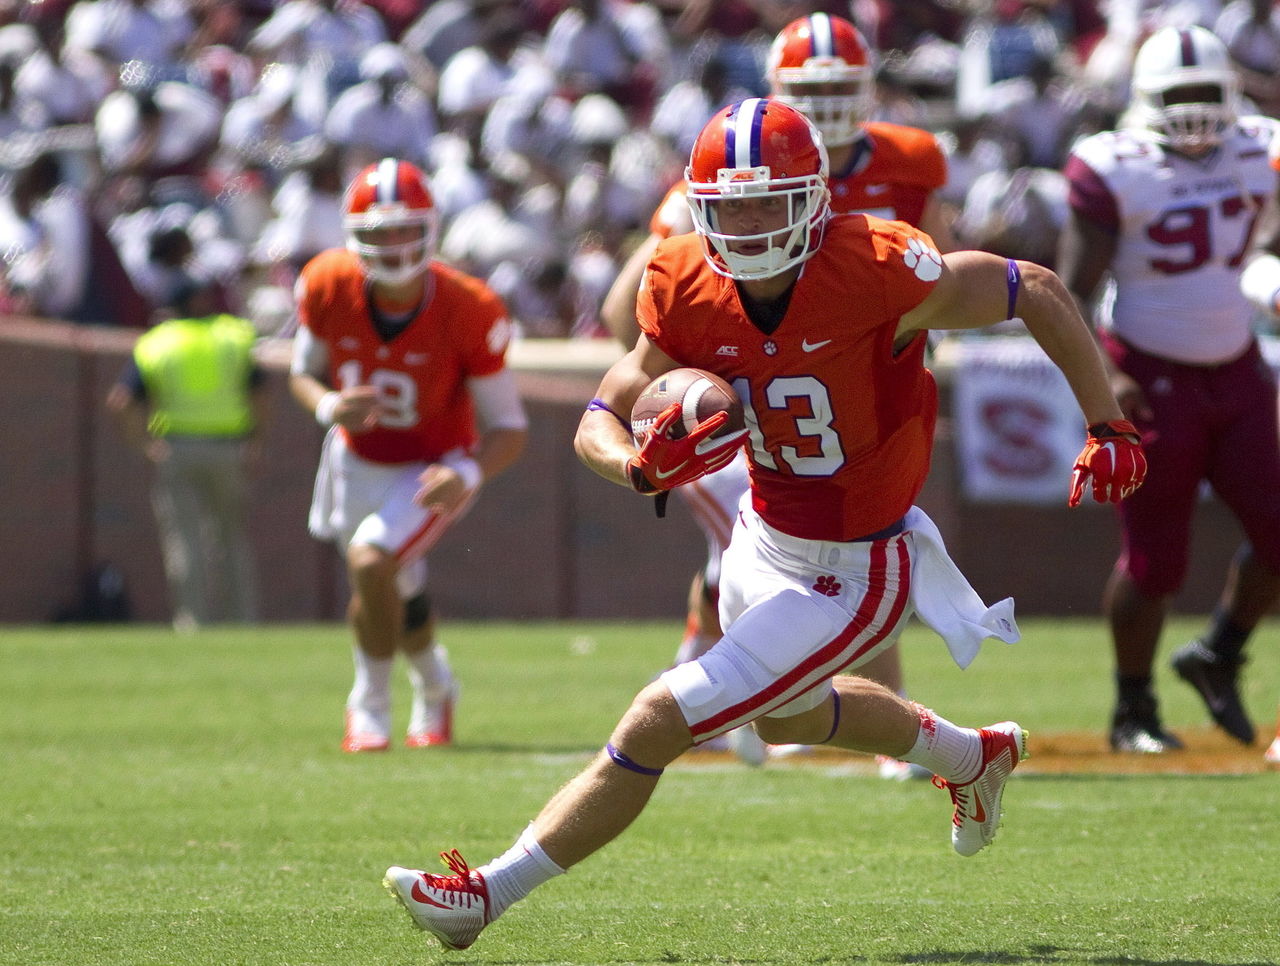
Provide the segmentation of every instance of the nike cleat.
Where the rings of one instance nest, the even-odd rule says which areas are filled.
[[[1227,658],[1208,649],[1198,640],[1194,640],[1175,652],[1171,661],[1173,670],[1199,693],[1215,723],[1237,740],[1246,745],[1254,741],[1255,729],[1240,699],[1237,680],[1240,668],[1244,662],[1239,658]]]
[[[1009,777],[1020,761],[1029,757],[1026,750],[1027,732],[1016,723],[1006,721],[978,730],[982,745],[982,765],[977,777],[963,784],[954,784],[938,776],[933,777],[934,784],[949,791],[954,806],[952,836],[953,847],[960,854],[966,856],[974,855],[993,841],[1001,819],[1003,791]]]
[[[385,888],[406,910],[417,928],[432,933],[446,948],[458,950],[471,946],[490,920],[488,889],[482,875],[470,869],[457,851],[447,852],[440,856],[453,874],[441,875],[394,866],[388,869],[382,881]]]
[[[756,768],[763,765],[769,753],[769,747],[758,735],[750,725],[743,725],[727,733],[727,738],[730,749],[737,758],[746,764]]]
[[[441,700],[430,701],[419,695],[414,696],[409,726],[405,738],[405,745],[409,748],[451,745],[452,741],[452,727],[455,707],[459,689],[456,682],[451,682]]]
[[[1147,693],[1117,705],[1113,713],[1109,737],[1109,742],[1113,751],[1138,754],[1160,754],[1183,749],[1183,743],[1177,736],[1165,730],[1160,719],[1157,702],[1153,694]]]
[[[354,708],[346,709],[344,736],[341,747],[344,752],[351,753],[379,752],[388,750],[390,745],[388,733],[389,728],[374,716]]]
[[[1269,763],[1280,764],[1280,735],[1279,733],[1264,753],[1264,760]]]

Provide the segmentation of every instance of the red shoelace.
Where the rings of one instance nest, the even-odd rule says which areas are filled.
[[[449,852],[440,852],[443,864],[454,874],[446,875],[423,873],[428,885],[448,894],[442,898],[454,904],[470,904],[470,900],[475,897],[486,899],[483,878],[477,874],[474,881],[468,865],[458,851],[455,849]]]

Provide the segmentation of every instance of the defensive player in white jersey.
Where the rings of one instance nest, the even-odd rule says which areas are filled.
[[[1100,335],[1113,367],[1113,388],[1129,419],[1141,430],[1151,469],[1146,487],[1118,507],[1123,536],[1122,553],[1107,583],[1104,604],[1114,642],[1117,695],[1109,742],[1119,752],[1159,753],[1180,747],[1181,741],[1162,726],[1151,672],[1169,598],[1180,588],[1186,572],[1190,525],[1201,483],[1206,480],[1239,521],[1247,538],[1231,565],[1220,600],[1202,635],[1173,654],[1173,670],[1200,693],[1215,721],[1240,742],[1251,743],[1255,730],[1240,701],[1237,678],[1246,639],[1280,593],[1280,448],[1275,384],[1251,329],[1252,311],[1240,289],[1241,273],[1259,212],[1278,184],[1267,154],[1280,125],[1274,118],[1241,115],[1237,86],[1224,45],[1206,29],[1160,29],[1142,45],[1133,64],[1133,102],[1119,130],[1097,134],[1076,145],[1067,164],[1072,214],[1061,242],[1058,271],[1077,299],[1089,303],[1108,269],[1115,279],[1114,299]]]
[[[941,252],[955,248],[937,191],[947,183],[946,154],[930,132],[901,125],[870,120],[874,107],[873,53],[853,22],[838,16],[816,13],[790,21],[775,37],[768,57],[767,74],[774,97],[803,112],[813,121],[828,152],[832,214],[866,213],[915,225],[929,233]],[[707,538],[707,563],[694,577],[689,591],[686,630],[676,657],[677,663],[703,655],[722,636],[718,614],[720,559],[748,483],[745,454],[741,454],[729,466],[677,490]],[[611,332],[630,349],[639,333],[635,315],[635,297],[644,268],[661,240],[694,230],[682,181],[670,191],[650,220],[650,234],[631,255],[603,303],[602,316]],[[905,694],[900,654],[895,644],[862,670],[863,675]],[[749,731],[734,731],[724,739],[745,761],[760,763],[765,750]],[[924,771],[883,756],[877,762],[880,776],[895,779],[931,777]],[[773,753],[802,750],[794,746],[773,749]]]

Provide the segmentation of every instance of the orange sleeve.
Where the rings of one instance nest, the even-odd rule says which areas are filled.
[[[691,218],[686,197],[686,183],[682,180],[671,187],[651,218],[649,225],[650,233],[665,239],[692,230]]]

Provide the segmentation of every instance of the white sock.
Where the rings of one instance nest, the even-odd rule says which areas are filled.
[[[454,677],[447,659],[447,650],[438,644],[420,651],[405,655],[409,665],[409,678],[416,693],[428,701],[438,701],[446,697],[454,681]]]
[[[353,659],[355,674],[353,686],[347,700],[347,707],[357,707],[372,714],[379,714],[388,712],[390,708],[390,679],[394,658],[374,658],[357,646],[353,650]]]
[[[516,842],[507,852],[476,870],[483,876],[488,886],[491,919],[495,919],[511,905],[527,896],[533,889],[565,871],[549,858],[535,839],[530,824],[522,833]]]
[[[920,722],[920,730],[915,743],[908,753],[902,756],[901,760],[919,765],[955,784],[964,784],[976,778],[981,768],[982,749],[980,737],[975,729],[959,727],[930,710],[917,705]]]

